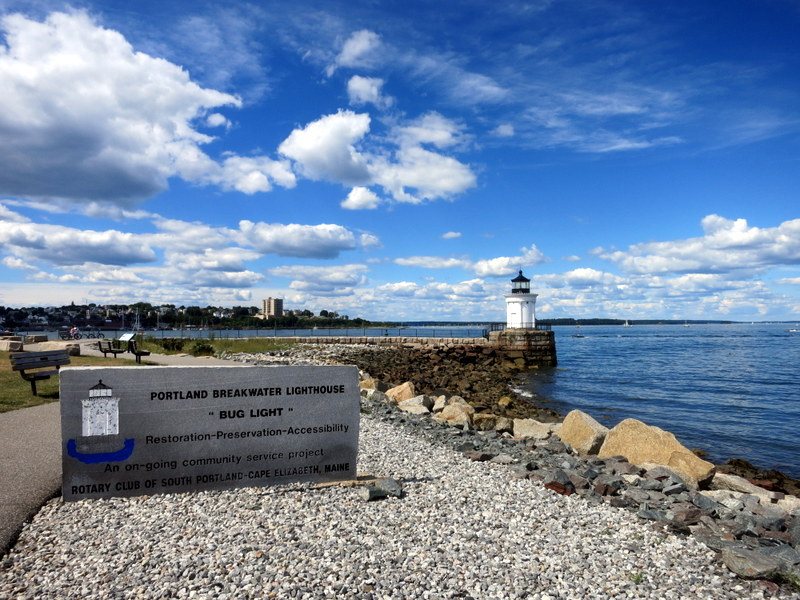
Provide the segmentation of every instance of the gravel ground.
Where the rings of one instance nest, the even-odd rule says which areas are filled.
[[[370,415],[363,415],[360,442],[359,471],[394,478],[403,485],[404,497],[366,502],[357,488],[300,484],[230,491],[72,502],[50,501],[24,530],[16,546],[0,563],[0,599],[103,598],[416,598],[529,598],[534,599],[635,598],[679,599],[690,598],[765,598],[771,592],[760,584],[739,580],[721,566],[707,548],[691,538],[682,538],[659,531],[626,511],[552,493],[533,481],[512,479],[506,466],[474,462]],[[784,590],[771,597],[799,598]]]

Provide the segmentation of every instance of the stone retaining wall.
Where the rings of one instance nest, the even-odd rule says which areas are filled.
[[[286,337],[270,338],[278,341],[307,344],[344,344],[436,349],[472,348],[477,350],[492,349],[498,352],[491,356],[510,369],[523,370],[545,366],[555,366],[557,362],[554,335],[552,331],[525,330],[507,330],[500,332],[491,332],[490,339],[482,338],[444,338],[387,336],[379,337],[354,336],[350,337]]]
[[[557,362],[555,336],[552,331],[547,331],[520,329],[510,329],[490,332],[488,343],[492,346],[508,352],[521,352],[526,364],[521,368],[541,366],[556,366]]]

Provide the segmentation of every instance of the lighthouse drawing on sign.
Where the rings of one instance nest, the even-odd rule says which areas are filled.
[[[82,437],[117,435],[119,431],[119,398],[113,395],[113,389],[99,380],[98,384],[89,389],[88,398],[82,399]]]
[[[113,389],[99,380],[97,384],[90,388],[86,398],[81,400],[81,436],[76,439],[70,439],[67,443],[67,454],[86,464],[106,462],[118,462],[126,460],[133,454],[135,439],[125,439],[119,435],[119,406],[120,398],[114,394]]]
[[[520,269],[518,276],[512,279],[512,289],[510,294],[505,294],[507,322],[506,327],[510,329],[536,329],[536,323],[535,308],[536,300],[538,295],[530,293],[530,279],[526,278]]]

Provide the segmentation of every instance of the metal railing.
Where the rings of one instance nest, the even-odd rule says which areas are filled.
[[[527,329],[530,329],[542,331],[552,331],[552,326],[548,323],[544,323],[538,322],[532,327],[527,327]],[[504,331],[507,327],[505,323],[491,323],[490,326],[490,331]]]

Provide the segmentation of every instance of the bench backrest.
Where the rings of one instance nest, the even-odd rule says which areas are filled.
[[[13,371],[25,371],[33,369],[59,367],[70,363],[68,351],[66,349],[61,350],[34,352],[12,353],[10,358]]]

